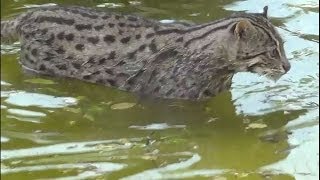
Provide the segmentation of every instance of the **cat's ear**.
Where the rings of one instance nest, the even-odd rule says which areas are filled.
[[[252,24],[247,20],[239,20],[241,21],[237,22],[234,28],[234,33],[237,37],[239,39],[243,38],[243,37],[249,33],[250,33],[250,29],[251,30],[254,28]]]
[[[263,14],[262,12],[263,17],[267,18],[268,14],[268,6],[265,6],[263,9]]]

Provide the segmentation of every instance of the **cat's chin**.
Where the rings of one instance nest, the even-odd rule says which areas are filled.
[[[275,82],[276,82],[283,77],[286,73],[284,70],[280,70],[278,71],[273,71],[269,73],[266,73],[265,76],[269,79]]]
[[[284,75],[282,74],[273,74],[271,75],[264,75],[267,79],[272,80],[273,82],[277,82],[280,78],[281,80],[281,77]]]
[[[272,81],[276,82],[286,73],[278,71],[277,72],[269,71],[266,70],[258,66],[254,66],[250,67],[249,73],[250,72],[255,74],[259,74],[257,75],[265,77],[268,79]]]

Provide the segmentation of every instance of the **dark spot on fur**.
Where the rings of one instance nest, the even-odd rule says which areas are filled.
[[[95,37],[89,37],[87,38],[88,42],[92,43],[93,44],[97,44],[99,42],[99,38],[97,36]]]
[[[159,35],[164,35],[174,33],[181,34],[185,34],[183,33],[187,32],[180,29],[165,29],[163,30],[158,30],[156,33]]]
[[[66,64],[57,64],[56,67],[60,70],[67,70],[67,68]]]
[[[100,71],[96,71],[92,74],[95,75],[99,75],[101,72]]]
[[[70,60],[75,59],[71,56],[67,56],[66,59]]]
[[[139,28],[142,27],[138,24],[128,24],[127,27],[134,28]]]
[[[53,58],[55,55],[55,54],[48,52],[46,52],[47,57],[49,57]]]
[[[155,39],[154,41],[153,39],[149,45],[150,50],[154,53],[157,52],[157,47],[155,43]]]
[[[207,89],[202,93],[206,96],[211,96],[213,94]]]
[[[53,69],[47,68],[46,73],[50,75],[56,74],[55,73],[55,71]]]
[[[104,84],[104,79],[98,79],[97,78],[96,83],[100,84]]]
[[[96,19],[99,17],[97,15],[93,15],[85,13],[81,13],[82,16],[87,17],[92,19]]]
[[[176,39],[176,42],[183,42],[183,37],[178,37],[180,38]]]
[[[107,81],[111,86],[115,86],[116,82],[115,80],[111,79],[107,79]]]
[[[105,64],[106,59],[105,58],[101,58],[98,62],[99,65],[103,64],[104,62]]]
[[[128,16],[127,19],[130,21],[137,21],[138,19],[136,17],[132,16]]]
[[[81,15],[81,16],[93,19],[95,19],[99,17],[97,15],[93,15],[85,12],[82,11],[84,10],[76,9],[71,9],[71,11],[72,13]]]
[[[84,50],[84,45],[82,44],[76,44],[75,47],[77,50],[82,51]]]
[[[138,33],[136,36],[136,39],[140,39],[141,37],[140,33],[139,35]]]
[[[129,42],[130,40],[130,36],[123,38],[119,41],[124,44]]]
[[[108,58],[110,60],[111,59],[115,59],[116,52],[115,51],[111,51]]]
[[[144,44],[139,47],[139,51],[143,51],[146,47],[146,44]]]
[[[208,48],[212,43],[209,43],[201,47],[201,50],[204,50]]]
[[[131,75],[121,72],[116,75],[118,79],[119,78],[124,78],[122,77],[127,78]]]
[[[127,54],[127,55],[129,59],[133,59],[135,57],[136,51],[132,52],[131,52]]]
[[[65,51],[61,45],[56,51],[58,54],[64,54],[65,52]]]
[[[94,64],[95,63],[94,58],[95,57],[90,57],[87,62],[89,64]]]
[[[120,61],[115,65],[117,66],[121,66],[125,64],[126,64],[126,62],[122,60]]]
[[[51,57],[46,57],[42,59],[45,61],[49,61],[53,58]]]
[[[139,70],[138,71],[134,76],[129,78],[130,79],[126,79],[128,80],[126,81],[128,85],[132,85],[136,80],[136,77],[140,77],[138,76],[142,75],[142,73],[146,70],[141,69]]]
[[[72,41],[74,38],[74,34],[70,33],[70,34],[65,35],[65,39],[68,41]]]
[[[154,78],[155,77],[156,77],[158,73],[157,70],[154,69],[151,73],[150,77],[149,78],[148,83],[150,83]],[[163,81],[163,77],[158,81],[162,84],[163,84],[162,79]]]
[[[86,80],[89,80],[91,77],[91,75],[84,75],[82,78]]]
[[[45,44],[51,45],[53,42],[55,38],[55,37],[53,33],[49,36],[51,37],[45,41],[47,43]]]
[[[118,22],[119,27],[124,27],[125,25],[125,23],[121,23],[123,22],[119,23]]]
[[[40,72],[41,71],[45,71],[47,69],[45,65],[43,64],[42,63],[39,67]]]
[[[111,28],[112,28],[116,25],[114,23],[110,23],[107,25]]]
[[[171,90],[167,91],[165,95],[168,96],[169,96],[175,91],[173,89],[169,89]]]
[[[104,28],[104,25],[96,25],[98,26],[94,26],[94,29],[97,31],[99,31]]]
[[[105,69],[105,71],[107,74],[114,75],[113,71],[110,69]]]
[[[160,53],[155,59],[155,61],[166,59],[176,56],[178,53],[179,52],[174,49],[169,49],[167,50],[166,50]]]
[[[49,29],[45,28],[41,30],[41,34],[43,35],[47,33],[49,31],[47,30]]]
[[[163,84],[165,83],[166,78],[165,77],[161,77],[159,80],[160,83]],[[157,76],[156,75],[156,73],[153,73],[151,77]],[[151,79],[151,78],[150,77],[150,79]]]
[[[63,40],[64,38],[64,32],[61,32],[57,34],[57,38],[60,40]]]
[[[79,63],[73,62],[72,64],[74,68],[79,69],[81,68],[81,65]]]
[[[194,59],[193,63],[196,64],[200,63],[202,59],[201,58],[197,58],[195,59]],[[205,69],[205,66],[204,67]]]
[[[37,49],[33,49],[32,48],[31,53],[33,56],[37,56],[38,54],[38,53]]]
[[[108,43],[113,43],[115,40],[115,36],[110,35],[106,35],[104,38],[104,41]]]
[[[101,19],[107,19],[111,17],[107,15],[105,15],[101,17],[103,18]]]
[[[91,30],[92,29],[92,25],[90,24],[78,24],[74,26],[76,27],[75,28],[80,31],[85,30]]]
[[[154,36],[156,34],[154,33],[150,33],[146,35],[147,40],[148,39]]]
[[[120,18],[120,16],[119,15],[115,15],[115,19],[119,20]]]
[[[154,31],[158,31],[160,27],[159,25],[156,25],[153,27]]]
[[[58,17],[46,16],[41,16],[37,18],[36,21],[37,22],[41,23],[44,22],[50,22],[60,24],[73,25],[75,21],[72,19],[66,19]]]
[[[36,33],[36,31],[33,31],[29,33],[31,37],[34,37]]]
[[[153,91],[154,93],[158,93],[160,89],[160,86],[157,86]]]
[[[30,61],[28,62],[33,63],[35,62],[31,59],[30,58],[28,54],[25,54],[25,60]]]

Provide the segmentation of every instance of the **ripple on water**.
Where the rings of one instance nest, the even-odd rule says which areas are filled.
[[[1,54],[15,54],[19,52],[20,52],[20,42],[16,42],[13,44],[9,45],[1,44]]]
[[[171,128],[175,129],[182,128],[186,128],[186,125],[170,125],[166,123],[155,123],[151,124],[143,126],[133,125],[128,128],[130,128],[142,130],[160,130],[171,129]]]
[[[1,143],[4,143],[9,142],[10,139],[6,137],[2,136],[1,137]]]
[[[1,86],[11,86],[11,84],[1,80]]]
[[[55,144],[46,146],[23,149],[5,150],[1,150],[1,159],[3,160],[17,158],[24,158],[29,157],[42,156],[58,154],[62,155],[63,154],[85,153],[88,152],[95,152],[99,151],[108,145],[112,145],[111,148],[106,149],[110,151],[118,150],[124,148],[130,148],[126,142],[122,142],[122,141],[118,139],[116,140],[104,140],[98,141],[78,142],[74,142]],[[130,138],[132,139],[128,139],[128,141],[133,142],[137,142],[141,141],[141,138]]]
[[[114,171],[118,171],[126,167],[128,165],[121,163],[120,163],[98,162],[94,162],[96,163],[83,163],[61,164],[40,165],[34,166],[27,166],[12,168],[2,168],[1,171],[2,174],[6,174],[24,172],[31,172],[49,170],[61,170],[65,171],[68,170],[77,169],[81,170],[81,172],[74,176],[68,176],[61,178],[61,179],[82,179],[86,178],[93,177],[104,174],[105,173],[109,173]],[[60,178],[54,178],[56,179],[60,179]]]
[[[33,111],[20,109],[8,109],[7,112],[11,114],[18,115],[26,117],[45,117],[46,115],[45,113]]]
[[[78,103],[77,99],[70,97],[56,97],[48,95],[35,93],[31,93],[20,91],[21,92],[8,91],[10,92],[2,91],[1,92],[1,96],[7,97],[7,99],[3,102],[13,105],[26,107],[27,106],[35,106],[45,108],[60,108],[72,105],[76,105]]]
[[[319,113],[318,109],[314,109],[306,114],[299,117],[295,120],[290,122],[286,127],[286,128],[293,133],[289,137],[290,150],[289,155],[284,159],[273,164],[268,165],[260,169],[263,171],[267,171],[273,174],[278,173],[285,173],[292,174],[297,179],[318,179],[319,177],[319,121]]]
[[[97,7],[101,7],[112,8],[120,8],[126,6],[122,3],[101,3],[103,4],[98,4]]]

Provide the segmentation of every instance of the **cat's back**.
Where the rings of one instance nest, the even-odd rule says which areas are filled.
[[[157,21],[147,19],[142,17],[101,11],[89,8],[79,7],[69,7],[54,6],[50,7],[43,7],[31,10],[19,16],[13,21],[17,26],[20,42],[21,40],[21,53],[20,62],[26,68],[34,70],[39,73],[64,77],[70,77],[111,86],[121,87],[119,89],[128,89],[122,86],[134,83],[132,79],[137,79],[145,69],[148,62],[152,60],[172,39],[173,34],[167,33],[166,29],[175,28],[187,28],[187,25],[178,24],[164,24]],[[163,34],[157,34],[157,32],[166,32]]]

